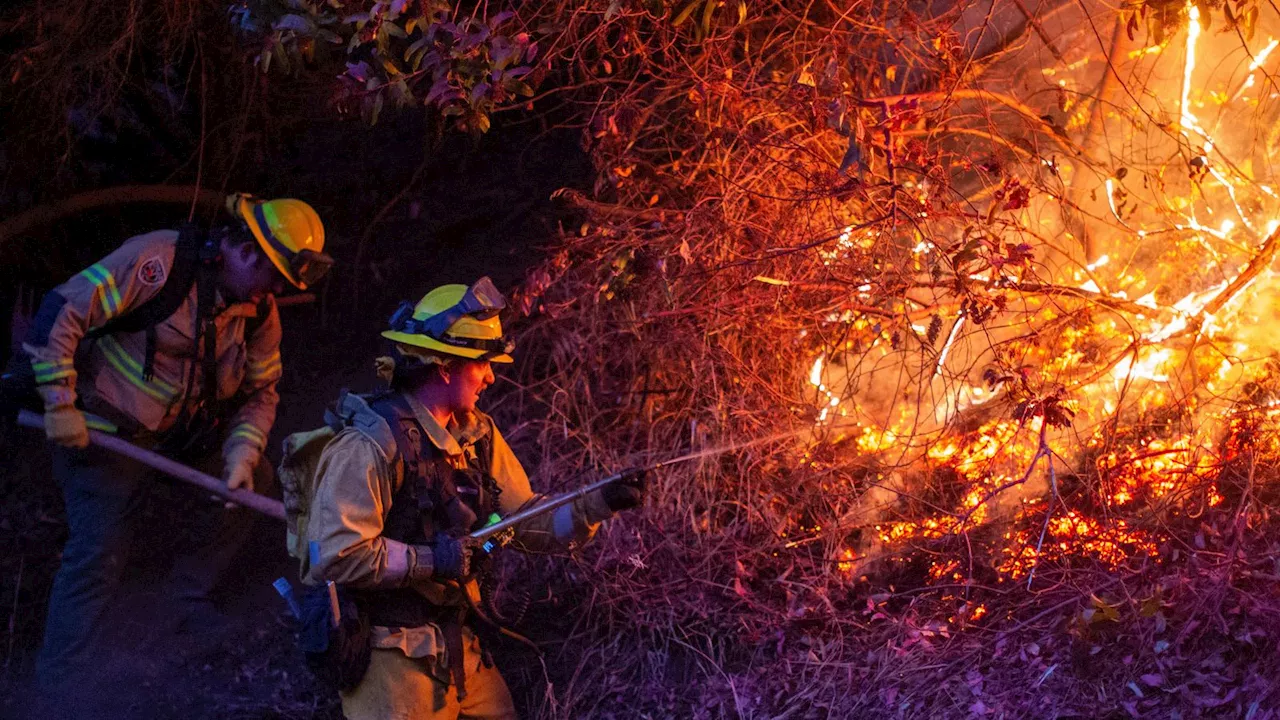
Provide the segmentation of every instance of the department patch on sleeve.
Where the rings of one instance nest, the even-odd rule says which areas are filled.
[[[162,284],[166,278],[166,269],[162,259],[158,257],[154,257],[144,262],[139,268],[137,274],[138,280],[145,285],[152,286]]]

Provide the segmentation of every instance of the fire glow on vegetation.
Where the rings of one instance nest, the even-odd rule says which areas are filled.
[[[1004,313],[1018,318],[999,328],[969,317],[974,310],[952,288],[929,283],[915,307],[947,308],[947,312],[919,313],[904,303],[906,335],[889,331],[889,319],[847,311],[828,318],[841,340],[825,346],[808,369],[817,426],[830,428],[823,440],[846,443],[899,472],[945,479],[941,502],[932,496],[926,514],[891,511],[861,529],[860,548],[839,550],[839,569],[856,573],[863,558],[906,558],[904,550],[979,533],[991,538],[988,566],[1002,579],[1023,578],[1040,565],[1092,561],[1116,569],[1155,554],[1164,537],[1126,521],[1124,513],[1153,506],[1172,511],[1220,506],[1225,501],[1215,477],[1233,452],[1226,442],[1242,412],[1275,416],[1274,401],[1249,392],[1276,374],[1269,326],[1280,289],[1270,265],[1280,241],[1280,198],[1266,181],[1270,146],[1280,132],[1247,124],[1280,96],[1272,55],[1280,40],[1260,36],[1225,61],[1202,62],[1227,41],[1206,37],[1198,6],[1188,1],[1181,37],[1126,53],[1119,76],[1150,76],[1142,109],[1104,108],[1099,128],[1121,139],[1130,160],[1096,183],[1099,213],[1085,225],[1097,251],[1087,257],[1042,257],[970,273],[967,281],[1010,291]],[[1045,192],[1024,210],[1007,243],[1016,243],[1018,232],[1078,234],[1053,205],[1088,173],[1057,158],[1038,169],[1063,188],[1061,194]],[[1098,79],[1097,64],[1083,60],[1043,70],[1054,86],[1082,93]],[[1062,102],[1070,132],[1087,127],[1094,106],[1071,95]],[[932,560],[927,574],[934,581],[965,581],[970,572],[954,560]],[[821,259],[830,266],[844,253],[867,248],[849,226]],[[941,243],[921,237],[910,254],[920,274]],[[912,378],[915,394],[885,389],[903,386],[900,377]],[[1033,283],[1052,292],[1014,294]],[[857,301],[865,303],[870,286],[862,286]]]

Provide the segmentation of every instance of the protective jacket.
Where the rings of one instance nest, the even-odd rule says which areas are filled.
[[[317,485],[308,528],[311,547],[309,562],[304,562],[304,580],[313,585],[330,580],[359,590],[373,624],[372,643],[375,648],[397,648],[410,658],[435,658],[439,669],[447,668],[446,643],[439,618],[449,609],[467,605],[457,586],[428,580],[409,581],[410,545],[425,543],[433,532],[464,532],[484,525],[489,508],[503,516],[540,502],[517,458],[489,416],[477,411],[443,428],[412,396],[390,396],[375,400],[372,408],[356,395],[346,395],[338,412],[346,415],[348,425],[325,447],[317,467]],[[599,522],[613,515],[601,495],[597,493],[516,526],[513,546],[540,551],[589,540]],[[479,592],[475,581],[461,589],[478,602]],[[387,420],[401,424],[398,431],[391,430]]]
[[[31,357],[36,384],[63,394],[69,403],[79,397],[85,409],[120,426],[123,433],[162,433],[172,427],[187,404],[202,398],[205,379],[199,369],[204,352],[203,342],[195,342],[200,333],[195,286],[174,314],[155,328],[153,365],[146,368],[147,332],[121,332],[86,340],[91,331],[145,303],[160,292],[173,267],[178,232],[163,229],[131,238],[115,251],[47,294],[22,349]],[[235,409],[230,416],[226,444],[244,443],[261,453],[275,417],[278,395],[276,389],[282,370],[279,347],[281,328],[274,300],[270,295],[261,303],[227,303],[219,292],[214,301],[217,361],[216,398],[220,401],[234,400]]]

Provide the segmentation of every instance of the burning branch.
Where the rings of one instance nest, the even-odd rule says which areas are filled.
[[[1280,227],[1267,237],[1258,252],[1239,275],[1234,279],[1217,295],[1204,306],[1200,313],[1201,318],[1215,315],[1238,294],[1250,285],[1260,273],[1269,268],[1280,246]]]
[[[861,100],[860,104],[870,107],[881,107],[887,115],[893,107],[903,103],[924,102],[951,102],[959,100],[983,100],[1002,105],[1020,115],[1032,126],[1040,129],[1064,149],[1069,151],[1072,155],[1082,155],[1082,151],[1065,135],[1061,129],[1045,119],[1043,115],[1033,110],[1025,104],[1005,94],[983,89],[970,89],[962,88],[948,91],[937,91],[903,95],[884,96]]]

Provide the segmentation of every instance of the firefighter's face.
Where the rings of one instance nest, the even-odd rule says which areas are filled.
[[[486,360],[465,360],[452,365],[443,375],[447,381],[449,406],[455,411],[470,411],[475,409],[477,400],[482,392],[496,380],[490,362]]]
[[[279,294],[283,291],[285,280],[266,255],[259,251],[254,242],[240,242],[223,246],[222,288],[231,301],[257,303],[269,294]]]

